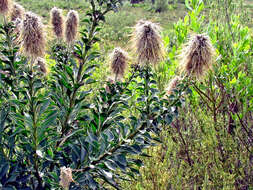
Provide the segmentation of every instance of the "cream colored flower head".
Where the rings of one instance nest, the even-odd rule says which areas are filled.
[[[158,63],[163,59],[164,55],[164,48],[161,36],[161,29],[159,25],[149,21],[140,20],[135,26],[134,28],[134,32],[132,37],[132,41],[133,47],[137,56],[137,60],[138,64],[143,65],[148,64],[152,64],[154,65]]]
[[[73,43],[76,39],[78,31],[79,23],[79,16],[77,11],[72,10],[70,11],[69,11],[67,16],[66,23],[65,34],[66,42],[70,44],[71,43]]]
[[[35,14],[31,12],[26,12],[24,18],[22,30],[22,46],[24,51],[26,55],[34,58],[41,57],[43,57],[45,52],[45,46],[46,42],[44,32],[44,26],[41,21],[40,17],[39,17]]]
[[[203,76],[207,70],[211,68],[213,61],[214,56],[215,54],[215,50],[208,36],[203,34],[196,34],[198,35],[193,35],[189,41],[184,47],[180,56],[181,59],[180,64],[181,69],[189,75],[191,75],[199,77]]]
[[[126,70],[129,58],[127,52],[118,47],[114,49],[110,57],[111,63],[111,69],[112,73],[116,76],[116,80],[122,78],[124,76],[125,70]]]
[[[51,25],[52,23],[54,33],[56,37],[60,39],[61,38],[63,38],[64,28],[64,18],[62,14],[62,10],[55,7],[51,10]]]
[[[70,184],[70,183],[74,181],[72,177],[72,170],[71,168],[67,168],[64,166],[65,167],[61,167],[60,170],[60,187],[61,185],[64,189],[68,189]]]
[[[11,0],[0,0],[0,14],[7,15],[10,10],[11,10],[12,2]]]
[[[25,9],[19,4],[18,3],[14,3],[10,13],[11,21],[15,21],[16,19],[20,19],[22,20],[24,16]]]

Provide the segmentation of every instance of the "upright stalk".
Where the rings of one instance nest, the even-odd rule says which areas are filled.
[[[38,134],[37,130],[38,128],[37,123],[38,117],[37,119],[36,109],[36,105],[34,99],[35,101],[36,97],[34,90],[34,79],[33,64],[35,59],[33,58],[32,57],[30,64],[29,73],[31,77],[29,81],[28,79],[29,87],[29,91],[30,101],[29,99],[30,107],[29,105],[30,109],[29,111],[32,115],[32,129],[33,145],[34,143],[33,150],[34,168],[35,172],[34,174],[38,181],[38,189],[41,189],[42,187],[42,178],[40,177],[39,170],[39,159],[37,154],[38,146]]]
[[[85,45],[85,49],[83,54],[82,55],[79,67],[78,69],[78,73],[76,78],[74,88],[72,94],[71,94],[68,109],[69,110],[66,115],[64,119],[61,136],[62,137],[68,133],[68,124],[73,107],[74,108],[76,101],[76,97],[79,89],[83,82],[81,79],[82,79],[82,74],[84,67],[84,66],[87,61],[88,57],[88,53],[90,49],[86,47],[91,47],[92,43],[93,43],[93,39],[95,32],[96,26],[97,26],[100,19],[97,14],[96,7],[94,0],[91,0],[90,3],[91,3],[92,11],[92,25],[89,31],[87,44],[86,42]],[[103,13],[102,11],[102,17],[111,9],[107,8]]]
[[[149,98],[149,93],[150,89],[149,87],[150,77],[149,72],[150,68],[149,65],[146,65],[145,68],[145,74],[144,83],[145,87],[144,85],[145,89],[144,90],[146,98],[147,98],[146,105],[146,113],[148,114],[150,113]]]
[[[14,59],[13,50],[11,39],[10,34],[10,29],[7,22],[5,15],[3,16],[4,22],[4,30],[6,33],[6,39],[8,46],[7,45],[8,49],[8,53],[12,56],[9,57],[12,57],[12,60],[10,60],[9,65],[10,65],[11,73],[11,74],[15,76],[15,71],[13,63],[14,62],[13,58]]]

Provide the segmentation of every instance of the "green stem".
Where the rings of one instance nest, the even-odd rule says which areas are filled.
[[[64,121],[62,128],[62,132],[61,137],[63,137],[68,131],[68,122],[73,108],[74,108],[76,100],[76,96],[80,85],[81,86],[82,81],[81,78],[83,70],[83,68],[87,60],[88,54],[89,49],[85,48],[85,52],[84,52],[82,57],[83,59],[82,63],[81,61],[80,64],[76,80],[76,84],[72,94],[70,98],[69,109]],[[94,13],[93,17],[93,21],[92,26],[89,32],[88,42],[87,42],[86,46],[90,46],[92,42],[92,38],[94,34],[96,26],[98,21],[95,16],[95,5],[93,1],[91,1],[92,9],[93,13]],[[77,85],[78,87],[76,87]]]
[[[33,84],[34,86],[33,66],[34,58],[31,59],[30,68],[31,80],[29,80],[29,84],[30,102],[30,112],[32,113],[33,127],[33,136],[34,150],[33,148],[34,153],[33,158],[34,156],[34,166],[35,174],[34,174],[38,181],[38,188],[42,188],[42,180],[39,174],[39,160],[38,156],[36,152],[38,149],[38,140],[37,123],[36,106],[34,101],[35,97],[35,93],[33,89],[34,88]]]
[[[145,69],[145,76],[144,80],[146,81],[144,81],[145,87],[145,95],[147,99],[146,104],[146,113],[149,114],[150,112],[149,97],[149,90],[150,92],[149,83],[150,82],[149,79],[150,79],[149,72],[149,66],[147,65]]]
[[[178,124],[178,120],[177,119],[176,126],[175,127],[179,135],[179,136],[181,139],[184,146],[187,157],[188,164],[191,166],[192,166],[192,162],[189,154],[189,149],[187,144],[184,138],[183,137],[183,136],[179,128],[180,128]]]
[[[14,57],[13,53],[12,42],[11,44],[10,32],[7,21],[5,15],[3,16],[4,20],[4,26],[6,34],[6,39],[8,46],[8,52],[10,52],[10,56],[13,57]],[[15,76],[15,70],[13,64],[14,60],[13,60],[14,58],[9,62],[10,64],[11,73]]]
[[[198,93],[203,95],[211,102],[213,102],[211,98],[205,93],[197,87],[197,86],[194,82],[192,83],[194,87],[198,92]]]
[[[2,154],[4,158],[7,159],[8,159],[6,153],[5,155],[4,146],[2,146],[2,142],[0,144],[1,144],[0,148],[1,156]],[[5,117],[0,119],[3,121],[5,121],[9,115],[9,113],[8,113],[4,116]],[[4,134],[4,130],[3,128],[2,134],[0,136],[2,136]],[[3,107],[7,106],[8,105],[4,105],[3,103]],[[2,141],[2,140],[0,137],[0,141]]]
[[[234,34],[232,30],[231,24],[230,23],[230,19],[228,11],[230,7],[229,8],[229,4],[228,0],[225,0],[225,11],[226,19],[228,26],[229,31],[232,37],[233,43],[235,41]]]

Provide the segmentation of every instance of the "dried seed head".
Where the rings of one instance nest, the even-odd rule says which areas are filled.
[[[14,32],[17,36],[18,37],[19,37],[22,29],[22,20],[20,18],[16,18],[14,21],[14,27],[15,25]]]
[[[213,61],[213,57],[215,53],[215,51],[208,36],[202,34],[198,34],[193,36],[185,47],[184,47],[180,56],[181,58],[181,63],[180,63],[182,70],[186,72],[191,75],[199,77],[203,76],[206,71],[211,67]]]
[[[115,84],[116,80],[115,82],[115,77],[111,76],[107,77],[107,82],[112,85],[113,84]],[[110,85],[107,85],[106,83],[105,88],[106,92],[110,94],[111,93],[112,93]]]
[[[167,94],[170,95],[173,91],[174,90],[175,90],[177,86],[182,79],[181,77],[177,76],[171,80],[167,88],[166,89]]]
[[[35,58],[39,57],[43,57],[45,50],[45,38],[43,30],[43,25],[40,18],[38,16],[31,12],[27,12],[26,14],[25,12],[25,17],[23,23],[22,33],[23,47],[25,54],[31,57]]]
[[[23,19],[24,13],[25,11],[23,7],[17,3],[14,3],[11,11],[10,18],[11,16],[11,21],[15,21],[17,18],[22,19]]]
[[[147,21],[141,19],[141,20],[138,21],[135,27],[138,27],[145,24]]]
[[[15,29],[14,27],[13,32],[13,33],[17,35],[16,36],[14,42],[15,45],[20,45],[21,41],[21,37],[19,36],[21,36],[22,28],[23,21],[19,18],[17,18],[14,22]]]
[[[0,0],[0,14],[3,14],[4,15],[8,13],[11,8],[11,0]]]
[[[107,76],[107,82],[109,82],[111,84],[115,84],[115,78],[113,76],[109,76],[108,78]]]
[[[62,14],[62,10],[55,7],[51,10],[51,23],[53,27],[53,30],[57,38],[63,38],[64,23],[64,19]]]
[[[149,21],[140,20],[136,25],[134,28],[134,32],[132,40],[133,44],[133,48],[135,49],[136,53],[138,56],[138,63],[142,65],[144,64],[148,64],[150,63],[155,65],[156,64],[161,60],[162,60],[164,53],[163,45],[160,33],[160,27],[156,24]]]
[[[60,184],[64,189],[68,189],[71,182],[73,182],[72,174],[72,170],[71,168],[67,168],[64,166],[65,167],[61,167],[60,170],[61,170],[60,173]]]
[[[43,74],[47,74],[48,71],[47,68],[45,59],[44,59],[40,57],[38,57],[36,61],[36,62],[39,67],[39,71],[43,73]]]
[[[112,73],[116,76],[115,79],[122,78],[127,67],[127,63],[129,58],[127,52],[126,52],[119,47],[114,49],[110,57],[111,57],[111,67]]]
[[[79,16],[77,12],[73,10],[72,10],[68,12],[66,23],[65,34],[66,42],[69,43],[73,43],[75,40],[77,35],[79,22]]]

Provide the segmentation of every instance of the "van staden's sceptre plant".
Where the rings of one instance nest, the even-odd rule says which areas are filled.
[[[90,0],[91,8],[83,21],[86,25],[85,29],[80,32],[80,40],[75,42],[79,20],[78,15],[75,11],[69,11],[64,32],[63,20],[60,12],[55,7],[52,11],[52,23],[57,38],[61,38],[65,32],[65,42],[60,39],[52,49],[51,54],[56,63],[51,69],[51,73],[46,76],[47,70],[43,58],[45,51],[45,36],[43,32],[43,26],[38,16],[30,12],[26,12],[22,21],[22,31],[19,39],[13,23],[5,23],[1,25],[0,88],[0,188],[7,189],[105,189],[110,186],[120,190],[119,182],[123,179],[128,180],[138,174],[143,162],[136,156],[149,156],[143,153],[144,149],[154,145],[159,140],[157,136],[164,125],[169,125],[178,113],[178,109],[184,101],[183,97],[189,84],[183,79],[178,84],[174,84],[168,96],[158,90],[155,78],[154,68],[163,57],[163,48],[159,28],[156,24],[148,21],[140,21],[136,26],[134,36],[136,46],[137,64],[131,65],[131,74],[123,80],[117,80],[123,77],[128,58],[120,48],[112,61],[112,71],[115,75],[115,80],[106,82],[106,87],[101,87],[96,91],[89,85],[96,82],[92,77],[92,72],[97,68],[96,63],[99,52],[93,51],[93,45],[98,41],[99,23],[105,19],[105,14],[112,10],[116,10],[120,2],[116,0],[108,1],[100,1]],[[2,5],[9,1],[0,1],[0,10]],[[9,11],[2,11],[4,14]]]

